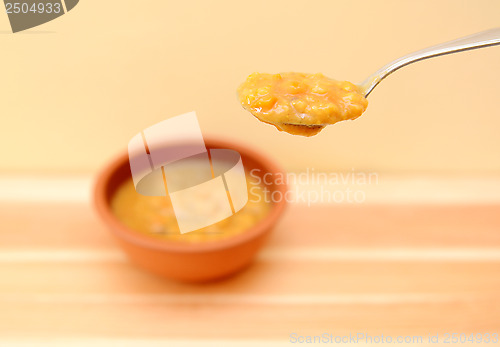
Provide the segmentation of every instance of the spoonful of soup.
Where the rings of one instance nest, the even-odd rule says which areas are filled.
[[[278,130],[287,132],[294,135],[311,136],[318,134],[324,127],[342,121],[355,119],[362,115],[368,105],[367,97],[376,86],[387,76],[402,67],[418,61],[442,55],[496,45],[500,45],[500,27],[427,48],[399,58],[381,68],[359,85],[350,82],[331,79],[320,73],[314,74],[291,72],[275,74],[261,73],[252,73],[238,89],[239,100],[243,107],[250,112],[261,121],[275,126]]]

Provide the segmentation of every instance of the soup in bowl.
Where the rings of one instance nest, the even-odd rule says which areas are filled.
[[[232,149],[240,154],[245,172],[248,200],[240,210],[236,211],[229,217],[202,228],[184,233],[180,232],[172,202],[169,196],[143,196],[136,191],[132,178],[128,155],[124,154],[108,165],[98,176],[94,191],[94,201],[98,214],[132,261],[143,268],[164,277],[189,282],[202,282],[224,277],[233,274],[249,265],[282,214],[286,203],[284,198],[288,187],[280,180],[265,180],[264,177],[283,176],[284,172],[273,162],[254,150],[231,141],[205,139],[206,149]],[[212,201],[204,201],[201,195],[198,201],[202,206],[217,207]],[[187,205],[188,209],[195,206]]]

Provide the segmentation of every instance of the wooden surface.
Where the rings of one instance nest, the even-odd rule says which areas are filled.
[[[302,336],[329,333],[339,336],[360,333],[375,335],[408,336],[451,333],[500,332],[500,205],[363,205],[292,205],[255,263],[239,275],[223,281],[204,285],[186,285],[161,279],[140,270],[128,262],[87,203],[1,202],[0,207],[0,346],[34,345],[61,346],[75,345],[90,346],[110,345],[125,346],[221,346],[290,345],[290,334],[295,333]]]

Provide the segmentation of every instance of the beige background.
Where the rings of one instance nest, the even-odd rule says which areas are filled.
[[[335,78],[359,82],[388,61],[415,50],[500,25],[500,1],[291,1],[108,1],[82,0],[76,8],[61,18],[24,33],[12,34],[5,13],[0,13],[1,80],[0,87],[0,116],[2,120],[0,142],[0,173],[38,172],[52,173],[93,172],[126,147],[129,139],[142,129],[166,118],[192,110],[197,111],[204,134],[237,139],[258,147],[279,160],[289,169],[298,170],[309,168],[335,170],[367,169],[381,172],[482,173],[500,173],[500,114],[498,110],[500,46],[433,59],[404,68],[388,78],[370,95],[368,111],[361,119],[330,127],[314,138],[293,137],[261,123],[241,109],[235,97],[235,89],[249,73],[291,71],[322,72]]]

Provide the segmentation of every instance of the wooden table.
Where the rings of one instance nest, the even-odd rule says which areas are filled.
[[[227,280],[203,285],[186,285],[155,277],[130,264],[95,215],[88,201],[35,201],[0,202],[0,346],[195,346],[221,346],[292,345],[292,338],[329,334],[340,337],[359,333],[375,338],[381,334],[395,338],[421,336],[426,345],[429,334],[462,333],[499,333],[500,326],[500,204],[402,204],[314,205],[309,207],[298,204],[291,205],[263,251],[249,269]]]

